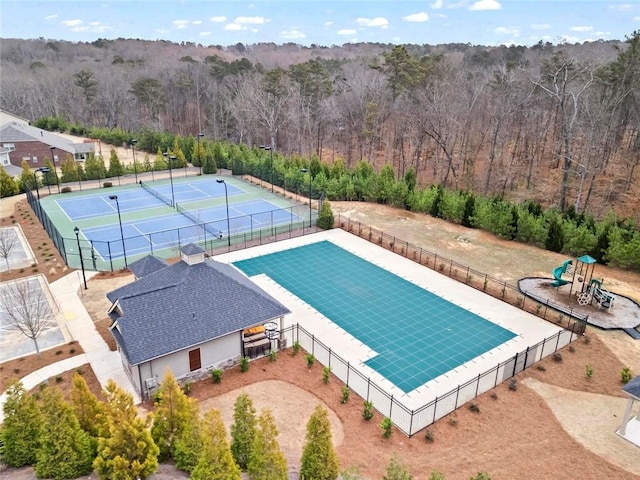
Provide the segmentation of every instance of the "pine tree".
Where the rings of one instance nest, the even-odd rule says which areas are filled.
[[[300,480],[333,480],[337,479],[339,466],[337,457],[332,442],[332,438],[330,424],[327,411],[322,405],[318,405],[315,409],[307,424],[306,442],[303,451],[301,462]]]
[[[325,200],[322,204],[318,217],[317,222],[317,227],[325,229],[329,229],[333,228],[334,224],[334,217],[329,201]]]
[[[257,426],[247,468],[247,471],[251,480],[287,480],[288,476],[286,459],[277,440],[278,432],[273,415],[270,410],[266,409],[261,412],[257,420]]]
[[[80,427],[92,437],[97,438],[101,430],[108,431],[108,424],[101,427],[103,419],[104,403],[100,402],[89,388],[83,376],[76,372],[74,374],[70,396],[72,406],[79,423]]]
[[[76,162],[69,156],[62,162],[61,167],[61,182],[66,183],[76,181],[78,180],[78,172]]]
[[[124,175],[124,169],[122,164],[119,159],[117,152],[115,148],[111,147],[110,152],[109,166],[108,173],[110,177],[118,177]]]
[[[133,403],[132,396],[118,387],[113,380],[109,380],[104,392],[107,399],[105,411],[105,416],[108,422],[108,436],[101,436],[98,443],[98,455],[94,461],[93,465],[101,479],[135,480],[144,479],[156,471],[158,464],[157,457],[159,450],[153,441],[149,428],[150,418],[142,419],[137,416],[137,410]]]
[[[188,404],[191,410],[189,417],[186,420],[181,432],[177,437],[174,443],[173,455],[177,468],[184,471],[192,472],[198,462],[202,449],[202,424],[199,415],[199,404],[193,401]]]
[[[234,422],[231,427],[231,449],[233,457],[242,470],[246,470],[249,460],[256,428],[256,420],[255,416],[256,412],[251,399],[245,392],[237,397],[234,406]]]
[[[186,157],[179,144],[178,140],[178,136],[175,136],[174,139],[173,147],[170,151],[176,158],[171,168],[182,168],[187,166],[187,162]]]
[[[155,404],[154,421],[151,431],[152,436],[160,451],[159,457],[160,461],[173,457],[174,447],[176,439],[180,436],[194,410],[190,403],[194,402],[186,396],[170,370],[167,368],[162,382],[158,390],[158,399]]]
[[[35,472],[39,478],[70,479],[91,473],[94,453],[89,435],[82,430],[72,408],[64,399],[61,392],[56,388],[46,388],[43,393],[43,403],[42,407],[43,421]]]
[[[168,166],[167,161],[164,157],[162,152],[159,147],[154,161],[153,168],[154,171],[160,171],[167,170]]]
[[[2,198],[17,195],[19,192],[19,187],[16,181],[5,171],[4,167],[0,166],[0,195]]]
[[[19,467],[35,464],[37,452],[39,448],[40,433],[42,426],[42,416],[35,398],[30,394],[26,392],[21,382],[17,382],[10,385],[6,392],[6,399],[3,410],[4,414],[4,420],[0,434],[0,438],[4,444],[3,462],[12,467]]]
[[[34,174],[31,170],[27,161],[22,159],[21,166],[22,170],[18,180],[19,186],[21,190],[26,191],[25,185],[31,190],[35,190],[35,178]]]
[[[48,157],[44,157],[44,166],[49,168],[49,172],[43,174],[43,185],[58,185],[59,179],[56,169],[52,161]]]
[[[227,439],[227,436],[220,412],[216,408],[206,412],[203,422],[203,448],[197,465],[193,471],[191,477],[194,480],[241,480],[240,470],[233,459]]]
[[[386,474],[383,476],[383,480],[413,480],[413,477],[404,466],[400,462],[396,456],[394,455],[391,459],[389,464],[387,468]]]
[[[152,169],[152,167],[148,153],[145,152],[143,161],[142,166],[143,164],[143,171],[146,172],[150,172]]]

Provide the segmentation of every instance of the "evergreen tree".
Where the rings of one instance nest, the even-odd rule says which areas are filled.
[[[44,157],[44,166],[50,170],[49,172],[43,174],[43,185],[58,185],[59,179],[56,169],[52,161],[48,157]]]
[[[211,153],[207,151],[205,153],[203,161],[204,161],[203,169],[203,173],[206,174],[216,174],[217,172],[217,166],[216,161]]]
[[[329,229],[333,228],[334,224],[334,217],[329,201],[323,200],[321,208],[318,216],[317,223],[317,227],[324,229]]]
[[[174,155],[176,158],[171,168],[182,168],[187,166],[187,162],[186,157],[179,144],[178,140],[178,136],[175,136],[174,139],[173,147],[170,151],[170,155]]]
[[[103,158],[102,156],[97,156],[93,153],[90,153],[87,158],[84,165],[85,177],[88,180],[99,180],[103,179],[107,177],[107,173]]]
[[[64,399],[61,392],[55,388],[45,388],[43,395],[43,403],[42,407],[43,421],[35,472],[39,478],[69,479],[85,475],[91,472],[94,453],[89,435],[82,430],[72,408]]]
[[[387,468],[386,474],[383,476],[383,480],[413,480],[413,477],[404,466],[400,462],[396,456],[394,455],[391,459],[389,464]]]
[[[563,232],[562,225],[562,220],[555,214],[549,221],[547,238],[545,244],[545,249],[556,252],[561,252],[564,242]]]
[[[339,466],[337,456],[333,447],[330,424],[327,410],[321,405],[317,405],[307,424],[306,442],[303,451],[301,462],[300,480],[333,480],[337,479]]]
[[[160,148],[158,148],[155,159],[153,167],[154,172],[155,171],[160,171],[167,170],[168,166],[167,161],[161,151]]]
[[[13,196],[19,194],[19,187],[17,182],[5,171],[4,167],[0,166],[0,196],[1,198]]]
[[[234,459],[238,465],[242,470],[246,470],[248,465],[256,429],[256,420],[255,416],[256,412],[251,399],[245,392],[237,397],[234,406],[234,422],[231,427],[231,436],[232,440],[231,447],[231,451]]]
[[[94,461],[93,465],[101,479],[135,480],[144,479],[156,471],[158,464],[157,457],[159,450],[153,441],[149,430],[150,418],[144,419],[139,418],[131,395],[118,387],[113,380],[109,380],[104,392],[107,399],[105,414],[108,425],[108,436],[101,436],[98,443],[98,455]]]
[[[151,431],[152,436],[160,451],[159,457],[160,461],[173,457],[174,447],[176,439],[180,436],[194,410],[190,404],[193,401],[187,397],[169,369],[166,369],[163,380],[158,390],[157,395],[158,399],[155,404],[154,421]]]
[[[61,164],[61,182],[66,183],[76,181],[78,180],[78,172],[77,168],[76,163],[69,155]]]
[[[142,164],[144,173],[145,172],[150,172],[152,169],[152,167],[148,153],[145,152],[143,162]]]
[[[72,406],[79,423],[80,427],[92,437],[97,438],[101,431],[107,431],[107,425],[102,426],[104,406],[90,390],[83,376],[75,371],[72,383],[72,388],[70,394],[70,398]]]
[[[22,159],[21,166],[22,170],[18,180],[19,186],[21,190],[26,191],[25,185],[31,190],[35,190],[35,183],[36,179],[33,172],[31,170],[27,161]]]
[[[110,177],[121,177],[124,173],[124,168],[122,164],[119,159],[117,152],[115,148],[111,147],[110,152],[109,166],[108,173]]]
[[[183,471],[192,472],[198,463],[199,458],[202,451],[202,424],[199,415],[199,404],[194,401],[189,403],[191,409],[191,413],[185,422],[181,432],[177,437],[174,443],[174,447],[173,456],[176,463],[176,467]]]
[[[9,386],[6,392],[6,399],[3,410],[4,416],[3,426],[0,430],[0,439],[4,445],[4,450],[2,459],[5,464],[15,468],[35,464],[37,452],[40,446],[39,442],[42,425],[42,416],[35,398],[30,394],[26,392],[21,382],[15,382]]]
[[[196,167],[202,166],[204,161],[205,155],[205,149],[204,145],[202,141],[196,141],[193,146],[191,157],[191,164]]]
[[[78,180],[84,180],[86,179],[86,175],[85,170],[83,164],[79,162],[75,162],[76,164],[76,168],[77,172]]]
[[[197,465],[193,471],[191,477],[194,480],[241,480],[240,470],[233,459],[227,439],[227,436],[220,412],[216,408],[206,412],[203,422],[202,451]]]
[[[257,420],[257,426],[247,468],[247,471],[251,480],[287,480],[288,476],[286,459],[281,449],[277,440],[278,432],[273,415],[268,409],[264,409],[261,413]]]

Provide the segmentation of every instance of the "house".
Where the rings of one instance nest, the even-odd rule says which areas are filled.
[[[22,169],[21,168],[11,164],[9,156],[9,149],[0,147],[0,164],[8,174],[12,177],[17,177],[21,175]]]
[[[10,164],[21,168],[22,160],[26,160],[31,168],[39,168],[45,166],[44,161],[45,157],[51,159],[56,167],[69,156],[77,161],[84,161],[95,148],[94,143],[73,143],[60,135],[26,124],[11,122],[0,127],[0,146],[8,152]]]
[[[268,339],[262,325],[279,324],[279,331],[283,329],[284,316],[291,312],[232,266],[205,258],[205,250],[194,244],[189,244],[181,249],[182,260],[169,266],[164,261],[149,256],[130,264],[136,280],[107,294],[108,299],[112,302],[109,313],[113,323],[110,328],[118,347],[125,370],[142,398],[148,398],[168,367],[177,379],[193,378],[205,375],[211,369],[223,368],[238,362],[241,357],[255,352],[256,347],[262,347],[265,354],[277,338],[270,335]]]
[[[635,417],[631,416],[633,408],[634,402],[640,402],[640,376],[637,376],[627,383],[625,385],[622,390],[628,396],[628,400],[624,414],[622,423],[616,433],[627,440],[639,446],[640,446],[640,410]]]

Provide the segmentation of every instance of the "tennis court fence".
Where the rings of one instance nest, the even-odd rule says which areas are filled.
[[[366,401],[371,402],[376,410],[385,417],[389,417],[397,428],[410,437],[477,397],[516,375],[537,362],[561,349],[579,337],[580,324],[572,322],[568,327],[502,362],[444,394],[434,398],[418,408],[412,409],[404,405],[402,401],[390,394],[362,372],[366,369],[364,365],[354,365],[347,361],[307,330],[298,324],[294,324],[291,339],[287,338],[289,346],[296,341],[306,351],[314,356],[319,363],[330,368],[332,373],[354,392]]]

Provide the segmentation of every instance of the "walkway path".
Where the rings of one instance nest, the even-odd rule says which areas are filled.
[[[42,368],[26,376],[21,379],[25,389],[30,390],[48,378],[89,363],[101,385],[105,387],[109,379],[113,379],[120,387],[131,394],[136,404],[140,403],[140,399],[124,370],[119,353],[111,351],[96,329],[92,319],[78,296],[81,280],[74,271],[64,277],[50,284],[51,291],[60,307],[68,328],[74,340],[78,341],[85,353],[52,364]],[[3,393],[0,397],[0,423],[3,418],[3,406],[7,396]],[[87,272],[87,280],[98,273],[96,272]]]

